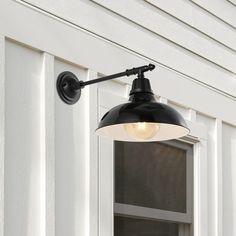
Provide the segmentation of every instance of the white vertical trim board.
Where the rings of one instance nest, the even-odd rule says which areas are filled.
[[[192,109],[189,109],[188,113],[189,111],[188,116],[189,120],[193,122],[196,122],[196,111]]]
[[[236,196],[236,174],[235,170],[236,166],[236,137],[231,139],[231,151],[232,157],[231,155],[232,161],[231,171],[232,175],[232,192],[233,194],[232,199],[234,199],[232,208],[233,210],[233,222],[235,222],[236,221],[236,200],[235,202]],[[233,235],[236,235],[236,225],[235,223],[232,226]]]
[[[4,236],[4,168],[5,148],[5,37],[1,35],[0,36],[0,236]]]
[[[194,236],[209,236],[208,233],[208,202],[207,171],[208,166],[207,165],[207,141],[202,139],[197,143],[194,146],[194,227],[193,232],[194,230]]]
[[[114,207],[114,175],[113,168],[114,170],[113,151],[113,141],[109,139],[100,137],[99,140],[99,197],[99,215],[98,236],[113,236],[114,231],[113,229]],[[99,119],[109,110],[104,108],[99,105]]]
[[[98,138],[95,133],[97,126],[98,119],[97,92],[97,87],[98,86],[95,85],[86,87],[82,92],[85,99],[85,120],[88,122],[85,122],[86,142],[87,147],[86,148],[86,159],[85,157],[86,165],[86,199],[85,232],[86,236],[96,236],[98,232],[98,182],[99,182],[98,175]],[[97,77],[97,72],[93,71],[89,69],[87,72],[87,80],[91,80]]]
[[[43,62],[42,85],[41,89],[42,95],[41,111],[42,117],[42,132],[41,136],[42,160],[42,180],[41,186],[42,200],[43,204],[42,205],[42,229],[41,236],[55,236],[55,122],[54,115],[55,117],[54,109],[55,111],[54,100],[55,89],[54,78],[54,57],[49,54],[45,53],[43,55]]]
[[[202,128],[201,137],[195,136],[189,137],[190,139],[190,141],[192,137],[195,143],[193,147],[193,154],[192,165],[193,169],[192,174],[193,172],[192,179],[193,186],[192,197],[193,202],[192,207],[192,209],[193,221],[190,227],[191,228],[186,228],[186,226],[185,225],[181,225],[179,231],[180,236],[184,235],[189,235],[194,236],[195,234],[194,229],[195,231],[195,226],[196,224],[196,228],[199,221],[194,218],[198,215],[198,212],[195,213],[195,206],[198,205],[196,199],[197,188],[195,186],[196,183],[198,183],[198,181],[194,179],[199,177],[194,175],[197,173],[196,166],[194,166],[198,164],[198,161],[195,161],[197,153],[199,150],[197,151],[197,147],[199,149],[199,144],[198,142],[202,139],[206,139],[206,130]],[[191,109],[189,109],[188,112],[188,119],[189,119],[191,123],[196,124],[196,119],[197,113],[195,110]]]
[[[215,235],[219,236],[223,236],[222,225],[223,218],[222,211],[223,202],[222,195],[222,182],[223,184],[222,177],[223,179],[222,172],[222,122],[220,119],[216,119],[215,122],[215,135],[214,133],[215,141],[215,166],[214,164],[215,172],[215,184],[214,182],[215,188],[215,192],[216,202],[215,209],[216,209],[214,217],[215,217],[215,231],[216,229]]]

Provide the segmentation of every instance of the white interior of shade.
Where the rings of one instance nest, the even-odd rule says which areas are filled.
[[[124,124],[119,124],[107,126],[96,130],[96,134],[100,136],[102,136],[110,138],[114,140],[121,141],[140,142],[144,142],[161,141],[179,138],[185,136],[189,133],[189,129],[186,128],[181,126],[177,125],[162,123],[157,123],[160,127],[158,131],[155,136],[150,139],[146,140],[139,140],[131,138],[126,131],[124,127]]]

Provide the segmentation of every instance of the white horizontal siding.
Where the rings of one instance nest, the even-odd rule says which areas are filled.
[[[236,1],[234,0],[226,0],[229,2],[235,6],[236,6]]]
[[[225,0],[213,0],[215,1],[207,0],[192,0],[192,1],[213,14],[214,15],[230,25],[231,26],[235,28],[236,28],[236,8],[229,2]]]
[[[234,61],[236,58],[236,53],[226,48],[222,45],[208,37],[207,37],[199,31],[185,24],[181,23],[174,18],[152,6],[143,1],[123,0],[119,1],[99,0],[93,0],[97,3],[124,17],[150,31],[165,38],[182,47],[200,56],[205,58],[210,61],[224,68],[233,72],[236,72],[236,62]],[[146,46],[148,48],[148,42]],[[129,9],[134,9],[132,11]],[[168,57],[168,53],[166,56]],[[235,34],[236,37],[236,31]],[[154,46],[150,45],[152,47]]]
[[[171,0],[146,0],[146,2],[152,4],[158,8],[171,15],[177,19],[185,23],[207,35],[213,39],[221,43],[234,50],[236,50],[236,40],[235,29],[226,23],[203,8],[197,5],[190,1],[182,0],[173,1]]]
[[[199,43],[199,37],[193,35],[189,29],[185,30],[186,35],[192,34],[189,38],[188,47],[190,47],[192,41],[199,46],[195,47],[199,54],[197,55],[191,47],[191,50],[176,45],[179,37],[177,36],[176,43],[172,43],[149,30],[144,29],[134,22],[118,16],[110,11],[100,7],[97,5],[89,1],[73,1],[67,2],[62,0],[56,4],[56,5],[47,1],[41,1],[40,3],[37,1],[31,0],[30,3],[66,20],[67,21],[103,37],[113,42],[137,53],[145,57],[179,72],[197,80],[218,88],[232,95],[236,94],[236,89],[233,85],[235,81],[235,74],[228,72],[230,71],[235,72],[235,53],[228,51],[229,49],[224,49],[220,46],[214,47],[213,39],[206,40],[205,35],[200,39],[206,43]],[[207,61],[201,56],[197,56],[203,54],[207,55],[204,51],[209,50],[209,54]],[[135,11],[136,7],[139,13],[139,8],[137,6],[131,10]],[[223,77],[229,82],[225,84]],[[181,28],[181,24],[179,24],[177,28]],[[225,56],[222,60],[222,52]],[[176,58],[181,58],[181,60],[176,60]],[[168,22],[168,18],[167,16],[166,22]],[[169,28],[169,35],[171,31]],[[215,51],[219,53],[214,53]]]

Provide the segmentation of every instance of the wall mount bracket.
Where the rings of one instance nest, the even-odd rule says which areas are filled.
[[[143,66],[125,70],[127,71],[118,73],[88,81],[82,81],[78,79],[76,75],[71,72],[67,71],[65,71],[59,74],[57,80],[57,90],[58,94],[62,100],[63,101],[67,104],[72,105],[76,103],[80,98],[81,94],[81,91],[85,86],[113,79],[120,77],[133,75],[137,74],[138,75],[138,79],[144,79],[144,72],[151,71],[155,68],[155,65],[151,64]]]

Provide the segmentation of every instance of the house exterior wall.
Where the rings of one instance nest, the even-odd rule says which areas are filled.
[[[84,89],[79,103],[73,106],[66,106],[58,97],[55,86],[57,76],[60,72],[68,70],[78,75],[81,80],[89,80],[101,75],[107,75],[152,62],[156,65],[156,69],[147,75],[152,83],[152,87],[159,100],[176,108],[186,119],[191,129],[188,139],[194,146],[194,203],[193,228],[194,236],[236,236],[236,65],[236,2],[223,0],[208,1],[200,0],[153,0],[141,1],[129,0],[111,1],[107,0],[79,1],[72,0],[46,1],[29,0],[25,1],[3,0],[0,5],[0,236],[44,236],[84,235],[99,236],[112,235],[112,182],[105,182],[112,177],[112,161],[100,157],[111,155],[112,143],[97,138],[94,133],[99,119],[108,108],[127,100],[128,92],[133,78],[118,79]],[[109,149],[101,149],[102,145],[108,145]]]

